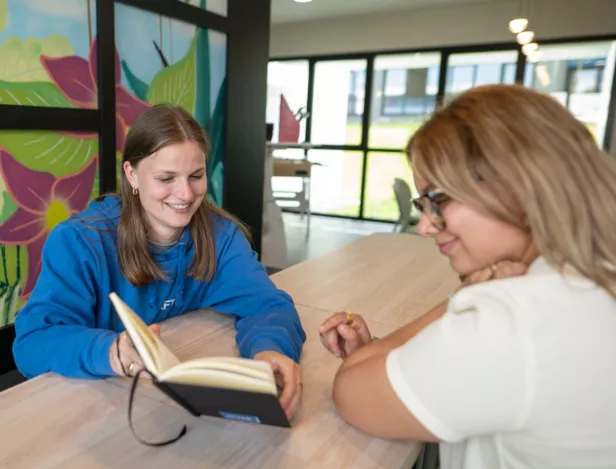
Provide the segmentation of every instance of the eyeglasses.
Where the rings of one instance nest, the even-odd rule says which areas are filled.
[[[439,231],[445,229],[445,223],[441,213],[441,204],[451,200],[451,198],[439,190],[436,190],[427,192],[412,200],[414,207],[421,213],[425,215],[428,219]]]

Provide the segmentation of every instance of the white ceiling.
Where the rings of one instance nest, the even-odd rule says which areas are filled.
[[[448,6],[454,6],[473,3],[502,2],[508,0],[313,0],[308,3],[299,3],[292,0],[272,0],[271,6],[272,14],[272,20],[273,24],[315,20],[334,17],[359,15],[416,8],[428,8]]]

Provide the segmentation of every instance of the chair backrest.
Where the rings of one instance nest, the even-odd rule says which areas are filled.
[[[400,221],[401,223],[410,221],[411,215],[411,191],[409,186],[406,181],[399,178],[395,178],[393,186],[393,189],[396,199],[400,213]]]

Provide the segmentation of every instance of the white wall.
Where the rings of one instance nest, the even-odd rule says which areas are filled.
[[[271,28],[270,57],[281,57],[360,52],[470,44],[478,44],[511,41],[512,37],[507,28],[507,24],[518,12],[518,0],[473,4],[449,8],[419,9],[361,16],[353,16],[314,21],[277,24]],[[531,26],[540,39],[607,34],[616,34],[616,0],[535,0],[534,11],[530,14]]]

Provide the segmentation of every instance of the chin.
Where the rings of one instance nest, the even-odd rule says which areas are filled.
[[[450,257],[449,260],[451,266],[458,274],[463,275],[467,275],[476,271],[477,269],[472,266],[470,262],[466,262],[462,259],[458,259],[455,257]]]

